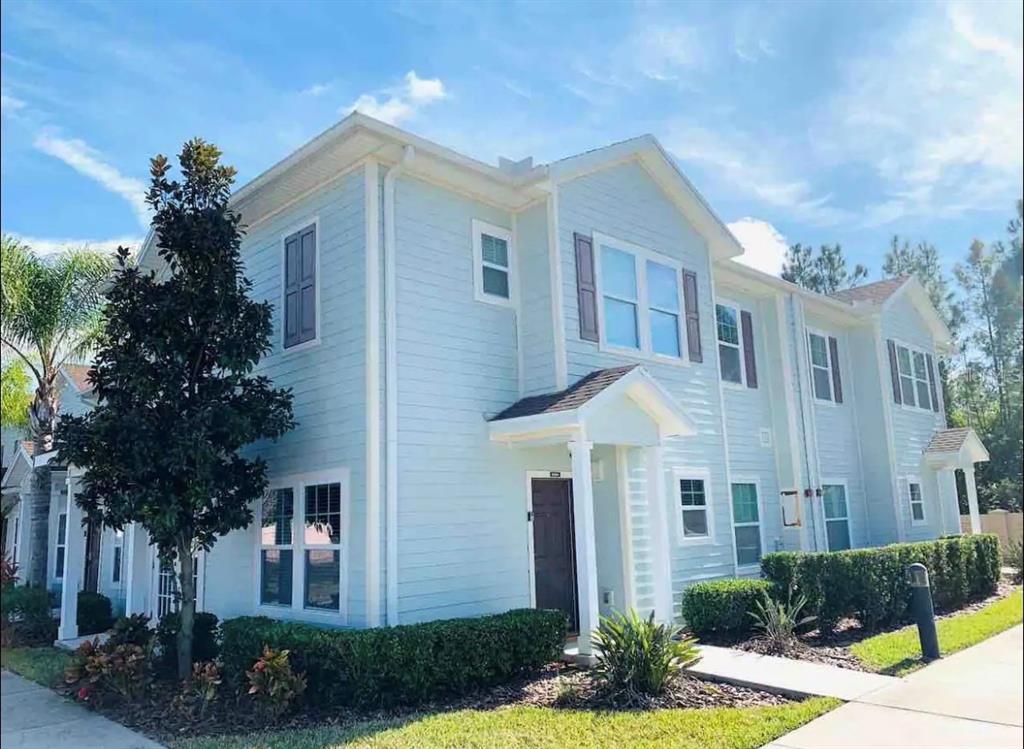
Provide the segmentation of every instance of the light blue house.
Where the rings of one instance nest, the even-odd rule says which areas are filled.
[[[629,607],[677,618],[681,592],[693,581],[757,573],[760,555],[775,549],[836,550],[960,532],[954,470],[963,470],[977,531],[973,465],[988,456],[973,432],[946,429],[936,362],[951,350],[950,334],[914,278],[888,280],[825,298],[736,263],[742,248],[653,137],[645,136],[537,167],[528,159],[491,166],[355,113],[240,189],[232,200],[248,229],[242,252],[256,295],[275,302],[276,349],[260,366],[279,385],[293,388],[298,428],[277,442],[255,446],[271,467],[272,487],[251,528],[225,536],[199,563],[200,607],[224,617],[255,613],[354,628],[476,615],[529,606],[564,608],[586,655],[598,614]],[[173,606],[173,586],[159,569],[140,529],[129,529],[125,537],[126,609],[159,613]],[[142,252],[142,265],[164,273],[151,240]],[[73,633],[66,595],[64,634]],[[69,575],[77,563],[68,538]]]

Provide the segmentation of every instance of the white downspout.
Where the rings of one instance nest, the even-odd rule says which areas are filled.
[[[384,243],[384,329],[385,351],[384,375],[385,381],[385,510],[386,532],[386,589],[387,593],[386,622],[390,627],[398,624],[398,475],[397,454],[398,450],[397,371],[397,317],[396,294],[397,281],[395,235],[395,180],[415,156],[413,146],[406,145],[400,162],[387,171],[383,183]]]

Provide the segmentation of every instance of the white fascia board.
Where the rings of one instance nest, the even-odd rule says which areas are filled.
[[[586,415],[601,408],[603,404],[621,395],[627,395],[653,420],[657,423],[662,436],[683,436],[696,434],[696,427],[672,396],[644,367],[638,366],[596,395],[579,408],[581,420],[585,420]]]
[[[581,425],[579,409],[568,410],[499,420],[490,422],[488,427],[491,440],[501,442],[516,442],[547,438],[557,435],[563,435],[566,440],[581,429]]]
[[[0,485],[6,490],[15,490],[19,486],[25,473],[33,467],[33,460],[23,445],[19,443],[18,448],[15,452],[14,459],[11,464],[4,473]],[[16,473],[15,469],[20,467],[22,469]]]
[[[842,324],[862,324],[868,316],[869,310],[864,307],[847,303],[810,290],[793,283],[742,264],[734,260],[716,263],[717,279],[730,286],[737,286],[747,292],[763,295],[769,295],[773,292],[790,293],[797,295],[806,302],[814,313],[826,316]]]

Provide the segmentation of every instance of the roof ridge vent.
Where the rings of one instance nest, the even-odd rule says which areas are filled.
[[[503,172],[511,176],[516,177],[520,176],[530,171],[533,167],[533,157],[529,156],[517,161],[503,157],[498,157],[498,168]]]

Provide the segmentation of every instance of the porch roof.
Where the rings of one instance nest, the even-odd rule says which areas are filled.
[[[510,442],[555,442],[573,438],[628,444],[656,444],[666,437],[689,435],[697,432],[694,424],[667,390],[640,364],[598,370],[587,375],[565,390],[523,398],[502,411],[489,422],[491,440]],[[642,434],[645,424],[637,423],[636,418],[650,426],[647,435]],[[620,436],[611,439],[606,433],[616,430]]]
[[[985,462],[989,460],[989,454],[983,443],[974,430],[970,428],[952,428],[935,431],[925,451],[925,458],[931,465],[950,467],[961,467],[979,462]]]

